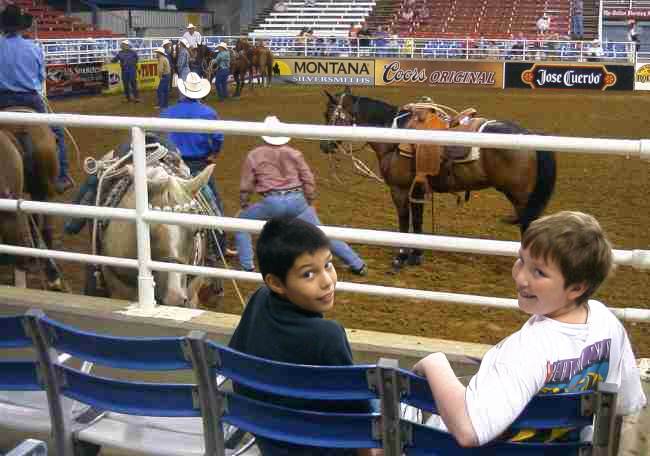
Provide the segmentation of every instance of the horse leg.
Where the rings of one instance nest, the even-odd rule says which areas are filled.
[[[424,205],[421,203],[410,203],[410,207],[411,213],[413,233],[419,234],[423,233],[423,219]],[[411,249],[408,257],[407,264],[412,266],[415,265],[421,265],[423,261],[423,251],[420,249]],[[424,195],[422,190],[418,190],[413,196],[417,199],[423,199]]]
[[[26,270],[15,267],[14,270],[14,286],[17,288],[27,288],[27,272]]]
[[[399,231],[403,233],[409,233],[410,214],[410,210],[408,189],[405,189],[394,186],[390,188],[393,201],[398,213]],[[396,257],[393,259],[392,264],[393,272],[398,272],[407,260],[409,256],[408,249],[404,248],[400,248]]]
[[[65,291],[58,267],[53,259],[45,259],[45,269],[48,285],[48,289],[52,291]],[[50,216],[42,216],[41,221],[43,242],[44,242],[47,249],[51,248],[53,244],[53,229]]]

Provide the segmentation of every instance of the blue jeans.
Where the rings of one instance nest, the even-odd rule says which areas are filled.
[[[582,37],[584,32],[583,23],[584,23],[582,15],[573,15],[572,18],[572,31],[574,36],[578,37]]]
[[[321,224],[313,208],[309,206],[302,193],[297,192],[284,195],[268,196],[259,202],[241,211],[239,217],[248,219],[263,220],[284,216],[295,217],[316,225]],[[330,240],[330,247],[333,254],[338,257],[348,266],[353,269],[358,270],[364,265],[363,261],[349,245],[339,240]],[[238,251],[240,264],[245,269],[249,270],[253,269],[253,253],[251,237],[249,233],[237,232],[234,237]]]
[[[122,79],[125,95],[127,100],[134,99],[138,99],[139,97],[138,89],[137,84],[136,73],[135,69],[133,70],[122,71]]]
[[[229,69],[219,69],[216,74],[215,83],[218,96],[220,100],[222,100],[228,97],[228,90],[227,86],[229,74]]]
[[[41,97],[37,92],[20,92],[0,91],[0,109],[13,106],[22,106],[29,107],[40,113],[47,113],[47,110]],[[55,135],[56,139],[58,154],[58,158],[60,170],[59,177],[67,175],[68,169],[68,164],[64,136],[64,128],[57,126],[50,126],[51,129]]]
[[[209,201],[214,201],[222,216],[224,213],[223,203],[213,177],[208,180],[208,187],[212,194],[209,192],[205,192],[202,190]],[[201,173],[209,164],[205,158],[183,158],[183,160],[190,170],[193,177]]]
[[[172,75],[169,74],[161,76],[159,84],[157,90],[157,97],[158,105],[161,109],[163,108],[167,108],[169,103],[170,86],[171,76]]]

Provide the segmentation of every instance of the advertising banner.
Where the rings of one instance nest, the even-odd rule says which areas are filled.
[[[505,73],[505,88],[553,89],[560,89],[569,90],[576,89],[605,91],[606,90],[634,90],[634,67],[629,65],[608,65],[596,63],[569,63],[563,64],[527,62],[506,62]]]
[[[139,90],[151,90],[157,88],[159,81],[157,74],[157,61],[153,60],[141,61],[137,64],[137,82]],[[116,93],[123,93],[123,87],[121,79],[121,71],[119,63],[107,63],[102,66],[106,73],[107,83],[106,88],[103,93],[113,94]]]
[[[107,73],[102,67],[102,63],[90,63],[86,64],[51,64],[46,66],[46,92],[48,97],[73,96],[87,94],[97,94],[108,87]]]
[[[449,61],[417,60],[375,59],[375,86],[414,86],[469,87],[476,87],[498,89],[503,88],[503,63],[493,62]]]
[[[630,19],[628,18],[645,19],[650,18],[650,10],[646,9],[638,9],[616,8],[609,8],[605,7],[603,14],[604,18],[613,19]]]
[[[374,61],[370,59],[341,59],[319,58],[275,58],[273,67],[274,79],[295,84],[340,85],[373,85],[375,81],[375,68]]]
[[[650,90],[650,63],[637,63],[635,68],[634,85],[634,90],[643,90],[645,91]]]

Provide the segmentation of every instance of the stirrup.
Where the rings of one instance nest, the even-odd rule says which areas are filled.
[[[424,204],[428,202],[426,198],[429,193],[430,195],[431,191],[427,192],[427,188],[428,186],[426,182],[422,183],[423,182],[418,182],[417,178],[414,178],[414,179],[409,190],[409,202],[411,203],[420,204]],[[413,197],[414,187],[415,189],[416,184],[420,184],[424,185],[425,192],[424,190],[424,198],[421,199]]]

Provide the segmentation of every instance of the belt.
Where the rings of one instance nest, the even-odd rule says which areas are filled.
[[[262,194],[263,197],[276,196],[284,196],[288,194],[295,193],[302,193],[304,188],[300,187],[295,187],[295,188],[279,190],[273,190],[263,193]]]

